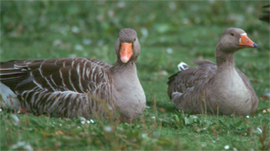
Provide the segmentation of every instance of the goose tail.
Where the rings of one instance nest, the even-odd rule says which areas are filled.
[[[180,62],[177,66],[179,71],[183,71],[188,69],[189,67],[186,63],[182,62]]]

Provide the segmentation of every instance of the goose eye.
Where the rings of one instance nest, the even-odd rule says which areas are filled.
[[[135,43],[136,39],[135,37],[134,41]]]
[[[235,34],[233,33],[231,33],[231,36],[235,36]]]

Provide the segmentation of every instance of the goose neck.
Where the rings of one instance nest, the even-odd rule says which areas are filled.
[[[218,68],[219,69],[229,68],[232,69],[234,68],[234,58],[235,52],[228,53],[217,50],[216,56],[216,60]]]

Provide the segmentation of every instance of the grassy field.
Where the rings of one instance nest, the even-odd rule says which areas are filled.
[[[13,59],[31,59],[73,57],[77,56],[100,59],[112,64],[116,61],[114,46],[120,30],[127,27],[133,28],[137,31],[142,50],[137,63],[138,73],[147,97],[147,108],[141,118],[133,123],[120,123],[116,121],[89,119],[50,118],[46,116],[21,115],[8,111],[1,106],[0,113],[0,142],[1,150],[110,150],[195,150],[269,150],[270,142],[269,134],[270,128],[270,116],[269,49],[270,33],[269,24],[258,20],[262,10],[262,6],[269,3],[269,1],[222,1],[212,0],[208,1],[152,2],[121,2],[89,1],[67,2],[37,1],[19,1],[13,2],[1,1],[1,45],[0,50],[1,62]],[[251,81],[260,101],[255,115],[246,116],[188,115],[177,110],[167,95],[167,78],[177,71],[177,65],[181,60],[192,66],[192,62],[203,59],[215,61],[215,47],[221,34],[227,27],[236,27],[244,29],[252,40],[257,43],[259,47],[255,49],[245,49],[238,52],[235,57],[235,63],[238,68],[245,73]]]

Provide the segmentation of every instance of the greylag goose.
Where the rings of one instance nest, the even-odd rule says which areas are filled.
[[[246,32],[238,28],[227,28],[224,32],[219,41],[216,48],[216,59],[217,65],[209,61],[199,61],[195,63],[198,67],[190,67],[186,64],[182,62],[178,65],[179,72],[170,77],[168,83],[168,94],[178,109],[185,111],[183,112],[202,113],[207,113],[229,115],[233,114],[238,115],[247,115],[254,112],[256,110],[258,103],[258,99],[248,78],[238,69],[234,65],[234,56],[237,51],[243,48],[252,48],[258,46],[248,38]]]
[[[115,46],[115,51],[117,55],[117,62],[112,66],[102,61],[96,59],[80,58],[42,59],[44,60],[14,60],[6,62],[1,62],[0,71],[0,92],[3,99],[10,108],[29,112],[38,115],[47,114],[51,116],[62,117],[93,117],[95,115],[108,117],[108,111],[106,114],[104,110],[109,110],[109,112],[120,114],[121,120],[131,120],[139,118],[145,109],[146,101],[144,92],[137,75],[136,62],[140,52],[140,45],[138,40],[136,31],[132,29],[124,29],[120,31],[118,39]]]

